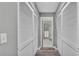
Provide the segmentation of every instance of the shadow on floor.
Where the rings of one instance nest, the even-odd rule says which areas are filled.
[[[35,57],[36,56],[60,56],[60,55],[57,49],[56,48],[52,48],[44,47],[45,48],[40,48],[40,50],[37,50]]]

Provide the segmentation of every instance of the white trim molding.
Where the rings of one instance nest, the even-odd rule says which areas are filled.
[[[34,10],[35,10],[35,8],[33,9],[31,5],[27,2],[25,2],[33,13],[34,15],[38,17],[39,15],[36,14]]]
[[[63,7],[61,7],[60,12],[58,10],[59,14],[56,16],[59,17],[71,2],[67,2],[66,4],[64,3],[62,4]],[[64,4],[65,4],[65,5]],[[63,5],[64,5],[64,6]]]
[[[17,4],[17,17],[18,15],[17,19],[18,17],[17,24],[17,37],[18,35],[17,40],[17,45],[18,49],[17,47],[18,51],[18,56],[19,54],[19,1]]]
[[[31,6],[28,2],[25,2],[28,6],[32,12],[34,12],[33,8]]]
[[[62,8],[61,13],[66,9],[71,2],[67,2],[65,6]]]

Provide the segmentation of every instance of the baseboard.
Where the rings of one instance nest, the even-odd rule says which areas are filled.
[[[41,46],[40,47],[39,45],[38,50],[40,50]]]
[[[54,46],[52,47],[56,49],[56,46]]]
[[[33,56],[35,56],[36,55],[38,48],[34,51]]]
[[[34,54],[34,57],[37,52],[37,50],[40,50],[41,46],[39,47],[34,51],[33,56]]]

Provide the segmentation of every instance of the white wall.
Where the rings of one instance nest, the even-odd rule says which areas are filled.
[[[16,56],[17,54],[17,48],[18,50],[17,45],[17,3],[13,2],[8,3],[10,2],[4,3],[6,2],[1,2],[0,5],[0,33],[7,33],[7,43],[2,45],[0,45],[0,56]]]
[[[19,21],[19,55],[24,56],[30,56],[35,55],[36,52],[38,47],[38,32],[37,34],[38,30],[37,32],[38,28],[37,25],[38,27],[38,17],[35,16],[33,12],[30,8],[32,6],[29,7],[26,3],[22,2],[19,4],[19,11],[20,13],[19,18],[20,16]]]
[[[8,3],[10,2],[5,3],[1,2],[0,5],[0,33],[6,33],[7,35],[7,43],[2,45],[0,45],[0,56],[15,56],[19,55],[26,56],[35,55],[36,51],[38,47],[38,18],[37,13],[35,17],[33,14],[33,12],[27,4],[23,2],[19,4],[19,5],[18,7],[18,3],[12,2]],[[19,15],[19,20],[18,18]],[[18,8],[19,6],[19,10]],[[18,30],[20,31],[17,31]]]
[[[57,16],[58,19],[57,20],[58,24],[57,22],[58,26],[57,28],[58,32],[57,30],[58,37],[57,41],[58,47],[58,49],[61,55],[66,56],[75,56],[77,52],[76,48],[77,42],[78,41],[77,38],[77,19],[78,21],[77,16],[77,3],[75,2],[71,2],[66,8],[66,6],[65,4],[66,9],[65,7],[62,11],[61,9],[62,13],[61,11],[60,16]]]
[[[19,8],[20,6],[19,11],[19,17],[20,15],[19,20],[19,28],[20,34],[19,32],[20,36],[19,35],[20,38],[19,43],[22,43],[26,41],[27,40],[31,39],[33,36],[33,18],[32,20],[33,16],[32,18],[32,12],[28,6],[24,3],[20,3],[20,4]]]
[[[32,11],[30,9],[23,1],[22,3],[19,3],[19,55],[34,55],[32,54],[33,53],[33,46],[32,46],[33,45],[32,42],[33,42],[33,18],[32,18],[32,14],[33,14]],[[27,53],[27,52],[29,52]],[[30,46],[30,47],[29,47]],[[25,54],[26,53],[26,54]],[[29,54],[28,53],[29,53]]]

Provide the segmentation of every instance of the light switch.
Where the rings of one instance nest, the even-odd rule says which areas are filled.
[[[5,33],[0,33],[0,44],[8,43],[7,42],[7,34]]]

